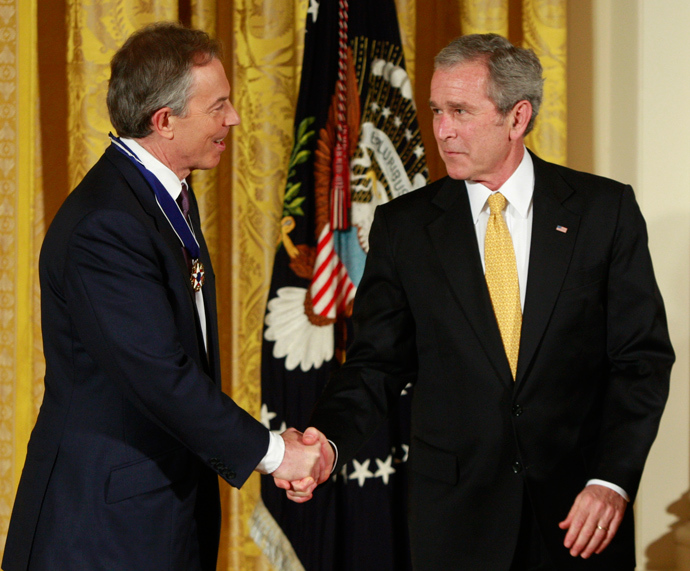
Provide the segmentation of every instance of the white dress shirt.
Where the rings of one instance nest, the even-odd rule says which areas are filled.
[[[523,312],[527,286],[533,215],[533,197],[535,178],[533,162],[529,153],[525,148],[522,160],[517,169],[498,190],[507,200],[504,218],[513,242],[515,253],[520,292],[521,305]],[[482,265],[485,271],[484,240],[490,214],[488,198],[493,192],[481,183],[465,181],[471,208]],[[597,479],[592,479],[587,482],[588,486],[594,484],[605,486],[615,491],[629,501],[629,496],[624,490],[615,484]]]
[[[512,239],[515,252],[520,292],[521,306],[524,312],[524,305],[527,283],[532,223],[532,198],[534,187],[534,169],[531,157],[525,149],[522,161],[514,172],[498,191],[506,198],[507,202],[504,218]],[[465,180],[467,188],[483,269],[485,270],[485,261],[484,244],[486,231],[490,214],[488,198],[493,192],[482,184]]]
[[[133,139],[122,138],[122,140],[140,160],[147,169],[152,172],[175,201],[181,193],[182,184],[187,182],[179,180],[176,174]],[[282,461],[285,453],[285,445],[283,440],[277,433],[269,432],[270,437],[268,451],[255,470],[265,474],[271,473],[278,468]],[[204,347],[208,351],[206,316],[202,290],[195,292],[195,301],[203,335]]]

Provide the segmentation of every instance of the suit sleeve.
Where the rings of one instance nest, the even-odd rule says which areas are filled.
[[[182,327],[194,328],[192,301],[173,294],[169,281],[182,279],[167,272],[160,246],[140,221],[122,211],[95,211],[81,221],[71,236],[63,279],[66,302],[77,336],[99,369],[106,372],[114,383],[119,383],[127,396],[144,414],[166,430],[234,486],[241,486],[267,451],[269,438],[268,430],[230,399],[203,371],[183,347],[179,333]]]
[[[334,373],[315,409],[311,422],[337,445],[339,454],[336,471],[353,457],[386,418],[399,399],[401,393],[407,384],[415,381],[417,368],[414,321],[405,292],[396,270],[394,257],[384,209],[377,208],[369,237],[369,251],[363,276],[356,294],[353,312],[354,340],[343,367]]]
[[[661,415],[668,396],[670,372],[675,357],[669,338],[663,302],[655,279],[647,242],[646,226],[630,187],[626,187],[621,198],[619,213],[609,269],[607,299],[607,349],[610,365],[610,372],[603,404],[601,435],[593,477],[620,485],[633,499],[636,495],[645,461],[657,433]]]

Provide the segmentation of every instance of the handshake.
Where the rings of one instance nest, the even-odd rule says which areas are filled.
[[[309,427],[303,434],[294,428],[290,428],[281,434],[285,444],[285,454],[282,462],[278,468],[272,473],[276,486],[285,490],[289,499],[298,503],[302,503],[311,499],[315,488],[329,478],[334,464],[335,454],[331,445],[323,434],[315,428]]]

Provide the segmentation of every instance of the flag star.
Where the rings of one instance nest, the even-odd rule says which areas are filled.
[[[401,444],[404,453],[403,455],[402,462],[407,462],[409,454],[409,445],[405,444]]]
[[[392,466],[392,455],[389,455],[387,459],[383,461],[377,458],[376,461],[378,468],[374,476],[377,477],[381,477],[384,483],[384,484],[388,485],[389,477],[390,475],[394,474],[396,470]]]
[[[404,134],[405,137],[408,141],[412,139],[413,137],[413,136],[412,132],[408,129],[407,129]]]
[[[382,116],[385,118],[388,118],[391,114],[392,112],[390,108],[386,107],[385,107],[382,112]]]
[[[403,123],[401,118],[399,116],[395,116],[394,121],[394,126],[397,128],[399,128],[402,124]]]
[[[312,22],[314,23],[317,21],[319,8],[319,2],[316,0],[310,0],[310,4],[307,13],[312,15]]]
[[[378,112],[380,109],[380,107],[377,102],[373,102],[370,106],[371,110],[374,112]]]
[[[419,145],[415,148],[414,153],[418,158],[421,158],[424,154],[424,150],[423,146]]]
[[[260,412],[260,422],[268,429],[270,429],[270,421],[278,415],[272,412],[269,412],[266,404],[263,402]]]
[[[413,384],[412,383],[408,383],[404,388],[401,393],[401,396],[407,395],[408,393],[408,389],[412,388],[413,386]]]
[[[355,469],[349,476],[349,480],[357,479],[360,487],[362,487],[367,479],[374,477],[374,475],[369,469],[370,459],[368,459],[361,464],[357,460],[353,460],[353,462]]]

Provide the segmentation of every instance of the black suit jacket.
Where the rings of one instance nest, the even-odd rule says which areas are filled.
[[[64,203],[47,232],[41,254],[42,323],[46,363],[45,396],[30,442],[10,525],[3,562],[5,571],[45,570],[215,570],[220,526],[220,510],[217,473],[235,487],[241,486],[264,455],[268,445],[269,432],[221,391],[214,277],[197,214],[194,222],[206,271],[206,283],[203,289],[208,335],[208,357],[204,349],[194,297],[180,243],[157,205],[152,191],[130,160],[111,146]]]
[[[355,338],[344,367],[330,381],[311,421],[337,444],[340,454],[337,469],[352,456],[391,409],[408,381],[415,383],[412,411],[409,520],[414,565],[416,569],[508,570],[517,540],[523,498],[527,493],[556,568],[634,568],[632,509],[628,509],[621,530],[606,551],[587,562],[571,558],[562,544],[564,533],[557,527],[588,480],[595,477],[620,485],[634,499],[647,455],[655,436],[666,399],[673,353],[648,250],[645,225],[630,186],[550,164],[534,157],[533,228],[517,377],[513,382],[486,286],[465,184],[448,177],[378,208],[370,235],[370,252],[354,306]]]

